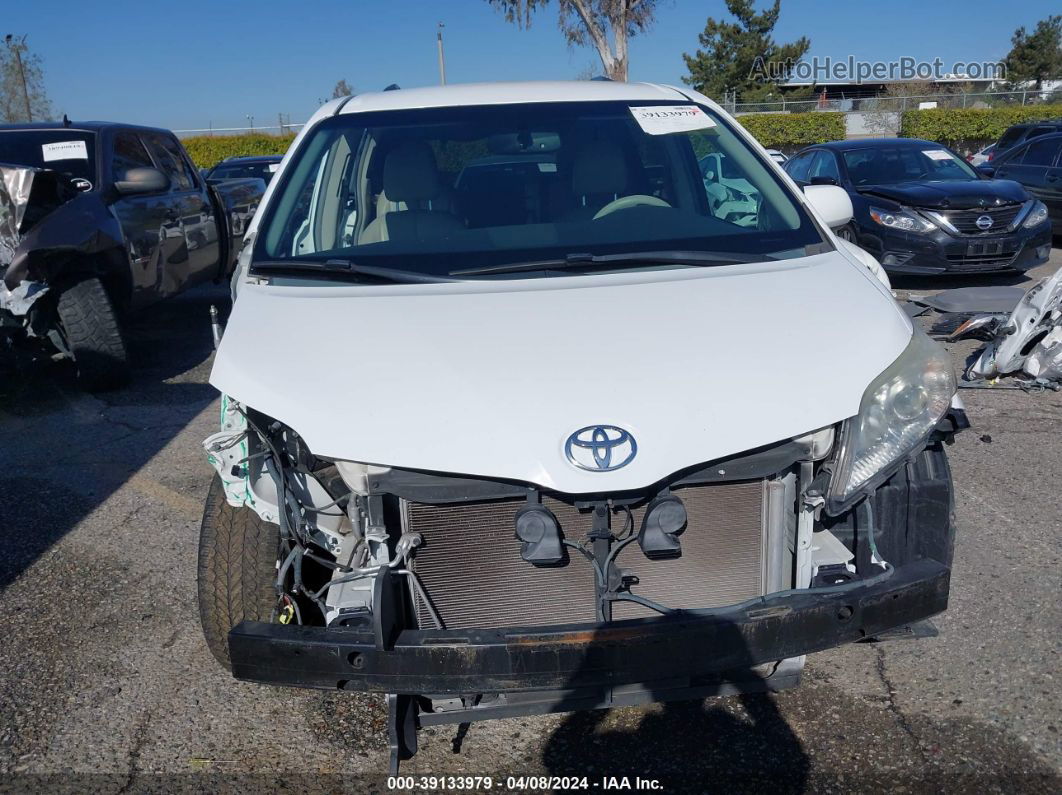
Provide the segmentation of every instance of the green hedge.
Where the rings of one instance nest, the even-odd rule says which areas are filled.
[[[284,154],[294,139],[294,134],[282,136],[259,134],[245,134],[226,136],[196,136],[182,139],[182,143],[198,168],[208,168],[228,157],[246,155]]]
[[[1056,104],[1033,105],[976,109],[940,109],[910,110],[902,113],[900,132],[901,137],[918,138],[940,142],[955,148],[976,148],[998,139],[1007,128],[1016,123],[1062,117],[1062,105]]]
[[[839,112],[805,112],[803,113],[781,113],[747,114],[737,117],[738,122],[766,148],[791,148],[843,139],[846,135],[844,114]]]

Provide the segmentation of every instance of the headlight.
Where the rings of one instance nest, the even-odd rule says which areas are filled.
[[[1022,224],[1023,228],[1029,229],[1037,226],[1045,222],[1048,218],[1048,212],[1047,208],[1041,201],[1036,200],[1026,219]]]
[[[862,398],[858,415],[846,421],[828,495],[828,509],[832,514],[843,510],[862,489],[919,446],[947,412],[957,388],[951,359],[945,349],[916,328],[909,344],[902,354],[868,386]]]
[[[933,223],[914,213],[902,210],[894,211],[870,206],[869,213],[873,221],[881,225],[889,228],[918,233],[931,232],[937,228]]]

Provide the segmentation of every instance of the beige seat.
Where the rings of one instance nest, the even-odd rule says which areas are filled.
[[[425,142],[407,142],[395,147],[386,155],[383,171],[383,190],[377,201],[377,215],[359,236],[359,245],[387,241],[406,242],[425,242],[447,237],[464,228],[458,217],[435,207],[446,195],[431,148]]]
[[[627,193],[628,173],[627,163],[621,148],[614,142],[606,140],[596,140],[580,144],[572,165],[572,190],[577,204],[575,208],[565,213],[564,220],[569,221],[589,220],[604,206]]]

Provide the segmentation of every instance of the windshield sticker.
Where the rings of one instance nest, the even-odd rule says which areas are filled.
[[[80,140],[71,141],[48,143],[42,145],[42,151],[43,161],[47,162],[61,160],[70,160],[77,159],[88,160],[88,154],[85,141]]]
[[[650,135],[657,135],[705,129],[715,127],[715,122],[697,105],[675,105],[673,106],[646,106],[629,108],[633,116],[644,132]]]
[[[923,150],[923,154],[934,160],[951,160],[952,156],[949,152],[939,149],[934,150]]]
[[[277,171],[279,167],[279,163],[272,163],[267,165],[267,170],[269,173],[273,173]]]

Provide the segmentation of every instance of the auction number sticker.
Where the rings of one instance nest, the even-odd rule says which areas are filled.
[[[42,157],[45,162],[61,160],[70,160],[77,159],[88,160],[88,155],[86,142],[82,140],[76,140],[72,141],[48,143],[42,145]]]
[[[942,161],[947,160],[951,160],[952,156],[950,153],[945,150],[939,149],[933,150],[922,150],[923,154],[930,158],[930,159]]]
[[[715,127],[715,122],[697,105],[674,105],[668,106],[647,106],[629,107],[634,118],[645,133],[652,135],[657,135],[706,129]]]

